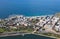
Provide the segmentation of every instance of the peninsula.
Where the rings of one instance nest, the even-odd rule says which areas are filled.
[[[32,16],[28,17],[28,16],[19,15],[9,16],[9,17],[4,19],[0,19],[0,37],[9,36],[22,35],[24,36],[24,34],[33,34],[46,36],[56,38],[60,38],[60,18],[58,13],[57,15],[53,15],[39,16]]]

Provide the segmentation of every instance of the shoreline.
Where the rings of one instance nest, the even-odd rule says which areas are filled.
[[[21,35],[24,36],[26,34],[31,34],[31,33],[19,32],[14,32],[16,33],[12,32],[14,33],[5,33],[0,35],[0,37],[4,37],[13,36]]]
[[[12,33],[8,34],[2,35],[0,37],[4,37],[13,36],[17,36],[22,35],[23,36],[29,34],[37,35],[45,37],[53,38],[58,39],[57,37],[51,36],[46,35],[42,34],[30,33],[24,33],[20,34],[22,33],[14,34],[10,34]]]
[[[29,14],[29,16],[25,15],[23,15],[22,16],[29,17],[40,17],[44,16],[42,17],[49,16],[53,16],[55,14],[51,14],[49,15],[34,15],[30,16]],[[1,19],[3,19],[15,16],[20,16],[22,15],[20,14],[19,15],[17,14],[18,15],[12,14],[13,15],[8,15],[8,16],[4,18],[0,18]]]
[[[41,34],[34,34],[37,35],[44,36],[44,37],[55,38],[56,39],[56,37],[52,36],[45,35]]]

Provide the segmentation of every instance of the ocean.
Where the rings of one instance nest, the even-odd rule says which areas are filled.
[[[28,16],[35,16],[46,15],[50,15],[54,14],[58,12],[60,12],[60,0],[0,0],[0,18],[5,18],[9,16],[10,15],[16,14]]]
[[[18,36],[14,36],[4,37],[0,37],[0,39],[54,39],[56,38],[51,38],[38,35],[29,34],[27,35],[23,35],[25,36],[20,35]]]

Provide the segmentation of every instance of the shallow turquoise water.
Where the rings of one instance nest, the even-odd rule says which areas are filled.
[[[20,36],[16,36],[4,37],[0,37],[0,39],[52,39],[54,38],[50,38],[37,35],[30,34],[30,35],[21,36],[20,34]]]

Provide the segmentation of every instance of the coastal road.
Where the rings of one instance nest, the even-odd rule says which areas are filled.
[[[31,34],[33,33],[21,32],[17,31],[19,32],[5,32],[0,35],[0,37],[11,36],[21,35],[24,36],[26,34]]]

